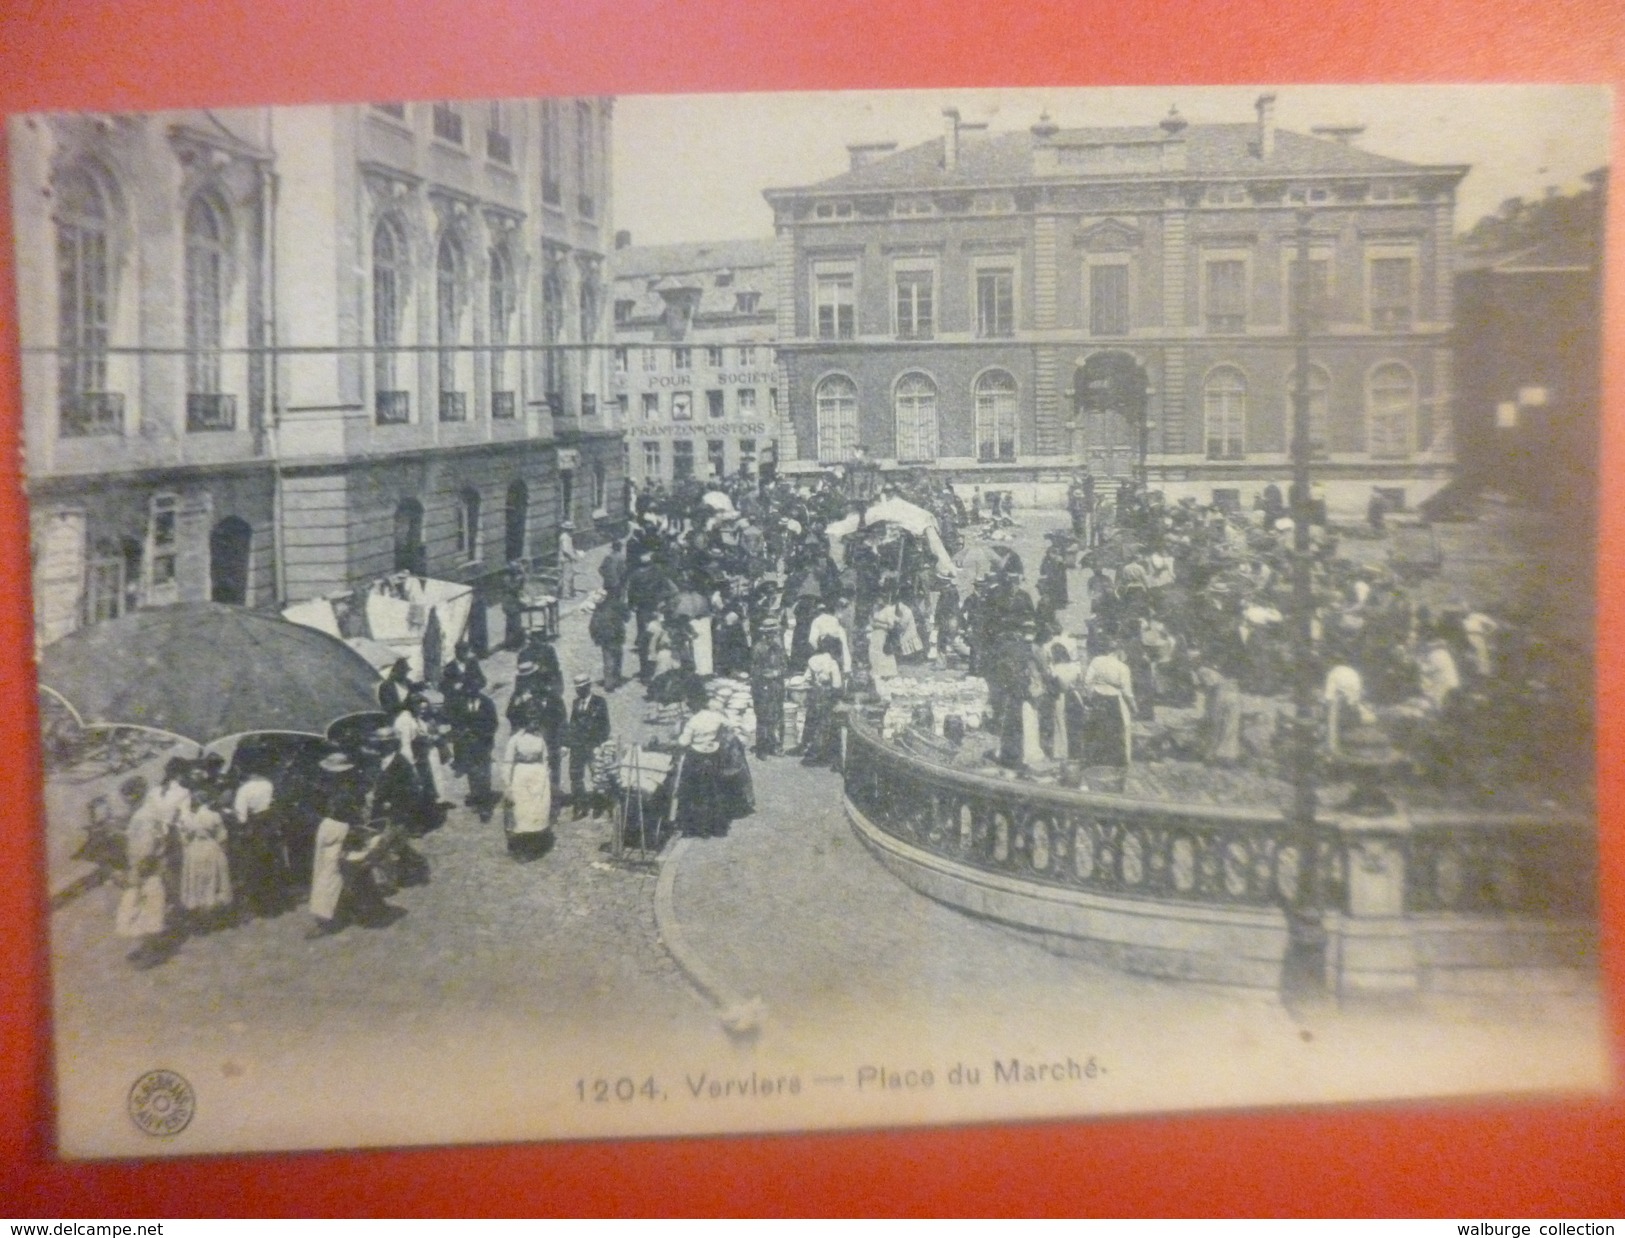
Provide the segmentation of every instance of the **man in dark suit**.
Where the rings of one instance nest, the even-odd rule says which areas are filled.
[[[477,689],[447,700],[454,745],[455,770],[467,779],[469,793],[464,803],[477,811],[482,822],[489,821],[495,801],[492,788],[492,759],[498,726],[498,716],[495,704],[488,695]]]
[[[610,721],[607,698],[586,673],[575,676],[576,694],[571,704],[568,721],[564,733],[564,742],[570,753],[570,771],[572,799],[577,819],[585,816],[590,809],[597,810],[587,786],[588,771],[593,752],[610,738]]]

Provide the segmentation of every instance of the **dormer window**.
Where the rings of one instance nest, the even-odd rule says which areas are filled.
[[[630,321],[635,309],[635,302],[630,299],[617,299],[614,303],[614,322],[618,325],[623,325]]]
[[[734,281],[733,273],[727,270],[723,270],[716,273],[714,280],[714,286],[721,288],[731,286]]]
[[[815,217],[819,219],[850,219],[853,215],[853,205],[849,202],[821,202],[815,208]]]
[[[1208,205],[1245,205],[1248,200],[1246,186],[1238,184],[1209,185],[1204,194],[1204,202]]]
[[[741,291],[736,294],[735,302],[736,312],[744,314],[754,313],[757,309],[761,293],[754,291]]]
[[[914,199],[898,199],[893,204],[893,214],[897,216],[914,216],[929,215],[934,213],[934,205],[930,199],[918,198]]]

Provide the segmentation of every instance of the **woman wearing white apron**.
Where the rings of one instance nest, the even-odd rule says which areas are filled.
[[[136,947],[126,956],[131,964],[143,970],[158,965],[174,951],[166,948],[166,893],[163,876],[164,858],[173,820],[173,810],[167,817],[164,790],[161,786],[148,790],[128,822],[126,841],[127,858],[126,885],[117,908],[115,930],[118,936],[137,939]]]
[[[548,762],[548,747],[540,729],[540,720],[533,711],[527,710],[517,720],[517,727],[507,744],[502,762],[505,809],[509,851],[517,857],[534,858],[546,852],[552,841],[552,790]]]

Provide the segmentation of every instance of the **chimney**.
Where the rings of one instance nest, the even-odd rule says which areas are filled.
[[[1035,138],[1045,141],[1054,137],[1060,129],[1051,119],[1046,109],[1041,114],[1039,121],[1031,127],[1031,132]]]
[[[1175,137],[1188,127],[1188,123],[1178,111],[1177,105],[1172,105],[1167,116],[1159,123],[1159,127],[1171,138]]]
[[[632,233],[628,230],[617,230],[614,236],[614,249],[621,250],[630,247],[632,243]]]
[[[1255,105],[1258,117],[1256,145],[1256,153],[1260,159],[1268,159],[1272,157],[1275,143],[1275,108],[1276,96],[1272,94],[1264,94],[1258,98]]]
[[[956,108],[944,108],[942,114],[946,121],[943,165],[946,170],[954,170],[958,166],[960,114]]]
[[[849,170],[856,171],[873,163],[896,150],[898,143],[892,142],[880,142],[849,144],[846,148],[849,154]]]

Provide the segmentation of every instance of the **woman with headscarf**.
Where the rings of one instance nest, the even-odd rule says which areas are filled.
[[[835,709],[846,684],[839,656],[841,649],[839,639],[832,635],[823,637],[815,653],[809,658],[806,668],[807,695],[806,716],[801,744],[803,765],[833,765],[838,757],[839,733],[835,717]]]

